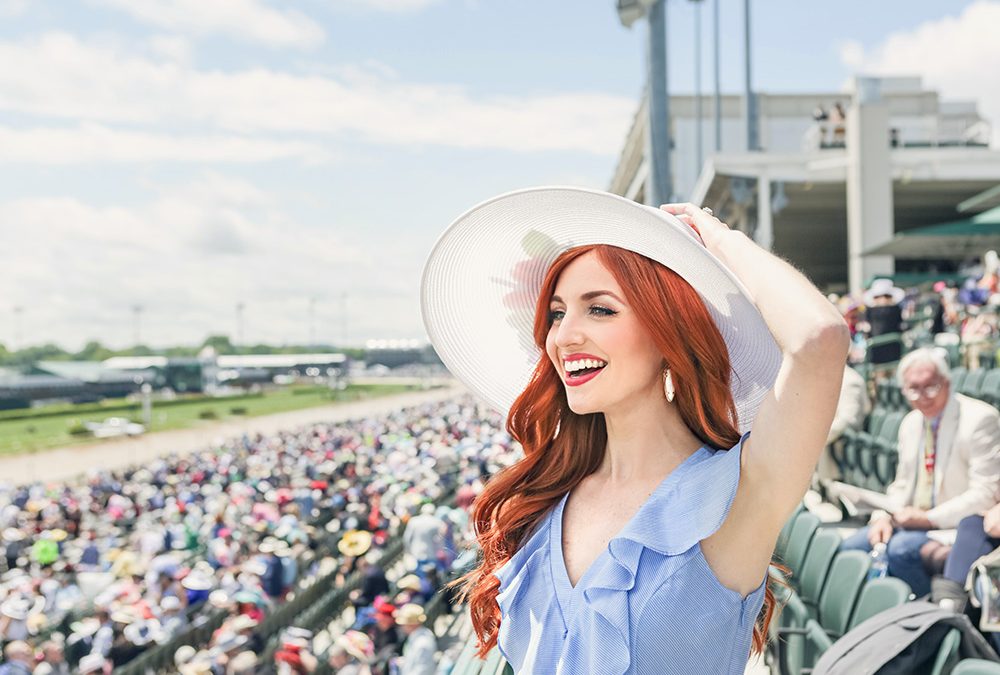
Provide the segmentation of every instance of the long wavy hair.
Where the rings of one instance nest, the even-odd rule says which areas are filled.
[[[602,413],[577,415],[569,408],[561,378],[544,350],[549,327],[548,309],[559,276],[570,263],[591,251],[620,284],[627,303],[642,310],[635,314],[670,367],[676,394],[673,402],[687,427],[704,443],[717,448],[731,448],[739,439],[736,410],[730,387],[731,369],[727,346],[698,293],[674,271],[639,254],[609,245],[588,245],[567,250],[554,261],[544,279],[534,312],[533,339],[542,352],[530,381],[509,411],[506,430],[523,446],[524,458],[490,478],[472,506],[472,518],[482,554],[478,567],[450,584],[459,587],[461,599],[468,602],[481,659],[496,645],[501,616],[496,600],[500,583],[494,573],[508,561],[549,508],[599,467],[604,454],[608,434]],[[768,626],[775,608],[775,595],[769,586],[754,629],[752,651],[761,652],[765,646]]]

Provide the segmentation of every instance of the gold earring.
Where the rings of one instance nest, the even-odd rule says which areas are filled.
[[[670,370],[668,367],[664,372],[664,391],[667,402],[672,402],[675,394]]]

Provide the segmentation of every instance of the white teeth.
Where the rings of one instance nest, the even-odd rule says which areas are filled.
[[[581,360],[565,361],[564,363],[564,367],[567,372],[575,372],[583,369],[592,368],[596,368],[606,366],[606,362],[592,359],[579,359]]]

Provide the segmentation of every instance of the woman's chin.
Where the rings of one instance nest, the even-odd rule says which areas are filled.
[[[577,400],[573,400],[572,396],[567,398],[568,406],[572,412],[578,415],[584,415],[602,412],[602,407],[592,402]]]

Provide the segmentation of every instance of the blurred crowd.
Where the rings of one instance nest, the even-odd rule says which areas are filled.
[[[260,624],[325,566],[337,569],[336,584],[359,572],[364,582],[351,595],[352,629],[330,639],[323,661],[337,673],[432,673],[436,638],[424,624],[426,605],[454,567],[469,564],[468,508],[486,477],[515,460],[515,453],[499,417],[465,399],[413,408],[375,418],[312,426],[271,436],[243,436],[190,455],[164,457],[145,466],[118,470],[94,470],[76,483],[46,482],[0,488],[0,637],[5,651],[0,673],[107,673],[203,622],[211,612],[225,612],[225,618],[207,645],[181,647],[173,657],[179,673],[262,672]],[[320,664],[311,631],[290,627],[283,632],[269,668],[277,672],[313,672]],[[404,544],[404,575],[391,586],[379,561],[386,542],[399,536]],[[319,542],[333,540],[337,545],[322,551]]]
[[[897,287],[890,279],[875,279],[867,290],[858,297],[847,294],[841,296],[831,295],[829,299],[837,305],[848,324],[854,341],[849,361],[855,364],[866,363],[876,367],[883,364],[896,364],[907,347],[917,344],[930,344],[956,350],[963,366],[969,369],[992,366],[995,362],[997,342],[1000,338],[1000,258],[992,249],[983,255],[981,264],[961,280],[940,280],[908,288]],[[905,332],[913,344],[907,345],[900,339],[891,338]]]

